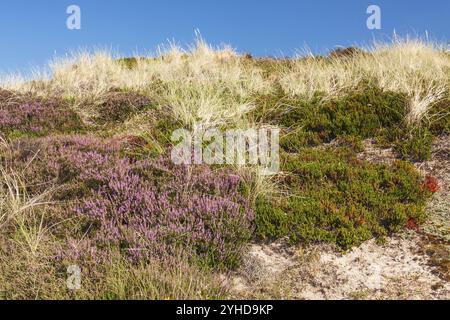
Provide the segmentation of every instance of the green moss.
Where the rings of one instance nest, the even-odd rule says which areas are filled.
[[[344,250],[373,237],[380,237],[403,228],[409,219],[413,219],[419,223],[424,220],[425,214],[423,209],[428,193],[421,188],[421,178],[412,165],[402,161],[396,162],[391,166],[367,163],[357,159],[353,149],[340,147],[322,150],[314,149],[304,149],[297,155],[283,155],[282,170],[287,173],[283,182],[292,194],[290,198],[279,203],[270,202],[262,198],[256,200],[256,234],[263,239],[270,239],[288,236],[291,242],[329,242],[338,244]]]

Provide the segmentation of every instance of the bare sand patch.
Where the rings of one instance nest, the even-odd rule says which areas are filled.
[[[346,253],[342,253],[329,245],[315,245],[304,247],[294,247],[287,244],[286,239],[268,244],[252,244],[244,258],[244,262],[239,271],[229,277],[228,282],[232,295],[239,298],[272,299],[450,299],[450,205],[448,200],[450,193],[450,141],[449,136],[437,138],[433,146],[432,157],[430,161],[415,164],[424,176],[431,175],[438,180],[439,188],[427,206],[429,217],[428,222],[417,232],[411,230],[389,238],[383,243],[378,243],[374,240],[370,240]],[[360,157],[369,161],[389,163],[397,158],[392,149],[379,149],[372,140],[365,140],[365,150]]]

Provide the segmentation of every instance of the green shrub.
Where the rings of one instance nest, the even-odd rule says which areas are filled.
[[[423,128],[419,127],[417,128],[413,128],[409,130],[402,130],[402,135],[398,137],[394,142],[395,151],[399,152],[402,157],[414,161],[425,161],[429,159],[431,155],[431,148],[433,140],[433,136],[428,128]]]
[[[322,144],[322,140],[318,134],[314,132],[309,131],[305,131],[301,129],[285,133],[280,139],[280,145],[283,150],[296,152],[306,146],[318,146]]]
[[[97,107],[98,116],[95,120],[100,124],[114,123],[121,122],[129,118],[134,114],[148,107],[151,107],[152,101],[147,96],[134,92],[127,92],[118,90],[109,92],[102,103]]]
[[[54,96],[44,98],[28,94],[23,94],[15,92],[2,90],[0,88],[0,134],[3,134],[10,139],[25,137],[40,137],[48,135],[52,133],[61,133],[78,132],[83,131],[85,127],[79,115],[71,109],[69,105],[61,98]]]
[[[182,123],[169,116],[163,116],[156,121],[152,130],[151,133],[154,139],[162,146],[168,146],[172,144],[171,136],[175,130],[183,128]]]
[[[362,142],[358,137],[351,136],[347,136],[343,135],[345,136],[338,137],[336,141],[338,146],[345,147],[350,149],[357,153],[365,151],[364,150],[364,146]]]
[[[292,193],[290,197],[279,203],[270,202],[263,198],[258,198],[255,206],[256,216],[255,220],[257,236],[264,239],[272,239],[288,236],[291,242],[328,242],[335,243],[343,249],[347,249],[373,237],[380,237],[404,227],[410,218],[420,224],[424,218],[423,206],[428,195],[427,191],[423,190],[421,178],[412,165],[401,161],[396,162],[390,166],[381,164],[373,164],[361,161],[356,158],[352,149],[339,147],[334,149],[328,148],[324,150],[312,149],[304,149],[297,155],[283,155],[282,170],[287,173],[283,183]]]
[[[340,143],[351,148],[356,152],[364,151],[360,140],[373,137],[387,147],[392,146],[405,159],[416,161],[424,161],[430,158],[433,135],[445,134],[450,132],[449,128],[450,124],[449,101],[445,100],[434,106],[429,114],[418,127],[411,127],[406,125],[405,120],[408,111],[406,95],[399,93],[384,91],[374,86],[362,84],[359,89],[349,92],[339,99],[325,100],[319,92],[310,100],[305,100],[298,97],[289,97],[280,88],[272,94],[259,96],[255,101],[258,106],[254,113],[254,118],[258,121],[265,121],[285,128],[279,144],[286,152],[297,152],[303,148],[316,146],[333,141],[337,138]]]
[[[137,64],[138,58],[134,57],[129,57],[125,58],[122,58],[117,60],[118,63],[123,66],[131,70],[135,68]]]
[[[374,137],[385,129],[390,129],[400,126],[403,122],[407,113],[406,95],[382,90],[374,86],[362,85],[360,89],[350,92],[338,99],[324,100],[322,94],[318,93],[310,100],[306,100],[299,97],[287,97],[281,89],[270,95],[261,96],[255,101],[258,106],[254,114],[256,120],[267,121],[273,124],[282,126],[287,132],[279,141],[284,150],[294,152],[306,146],[314,146],[331,141],[342,136],[350,136],[360,139]]]
[[[372,87],[349,94],[341,99],[334,101],[325,104],[320,112],[326,115],[327,122],[321,124],[331,139],[341,135],[350,135],[365,138],[373,137],[382,128],[391,128],[402,123],[406,115],[406,100],[404,95],[392,92],[383,91],[375,87]]]

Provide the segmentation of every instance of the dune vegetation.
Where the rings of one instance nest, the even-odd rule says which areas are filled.
[[[437,44],[415,39],[399,40],[363,49],[351,48],[333,50],[327,57],[304,54],[294,58],[255,58],[237,53],[229,47],[213,48],[200,39],[186,50],[172,45],[151,57],[119,58],[107,52],[81,53],[51,61],[48,73],[36,73],[31,80],[14,76],[4,77],[0,83],[0,299],[207,299],[230,298],[224,278],[240,266],[242,254],[250,243],[286,239],[294,246],[328,242],[343,252],[372,238],[380,240],[406,228],[414,228],[427,220],[426,203],[436,190],[431,177],[423,177],[413,164],[429,159],[433,139],[448,136],[450,128],[450,54]],[[280,150],[281,172],[274,176],[263,176],[259,167],[230,165],[175,165],[170,158],[172,131],[181,128],[193,129],[199,127],[220,129],[274,127],[281,128]],[[398,158],[391,163],[374,163],[359,156],[368,138],[382,148],[392,148]],[[66,286],[68,267],[76,265],[82,270],[82,286],[74,291]]]

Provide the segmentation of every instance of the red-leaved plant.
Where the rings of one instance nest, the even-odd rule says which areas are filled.
[[[428,190],[433,193],[439,191],[439,186],[438,181],[435,177],[427,175],[425,178],[425,180],[423,186]]]

